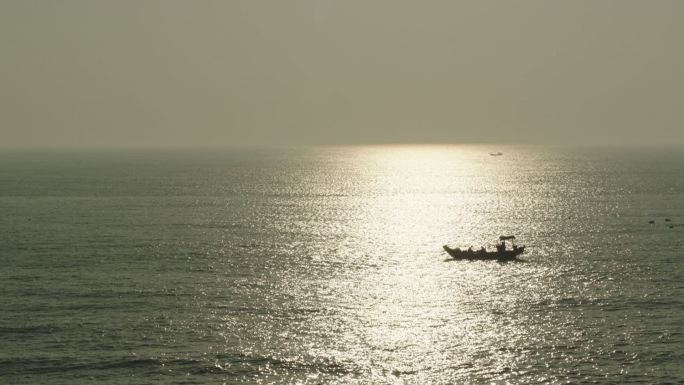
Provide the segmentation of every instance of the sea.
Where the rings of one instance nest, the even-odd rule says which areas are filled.
[[[465,145],[443,146],[385,145],[273,149],[147,150],[0,150],[0,384],[540,384],[581,383],[684,384],[684,152],[680,149]],[[500,235],[513,235],[526,252],[513,262],[452,260],[441,247],[493,247]]]

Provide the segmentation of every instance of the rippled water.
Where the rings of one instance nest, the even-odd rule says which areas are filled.
[[[420,383],[541,382],[682,383],[684,355],[684,152],[669,150],[572,150],[530,147],[443,146],[383,146],[289,150],[74,152],[5,152],[0,155],[0,383],[25,384],[264,383],[415,384]],[[529,248],[518,263],[449,261],[440,246],[481,246],[504,234],[515,234]],[[492,151],[504,151],[504,156],[490,157]]]

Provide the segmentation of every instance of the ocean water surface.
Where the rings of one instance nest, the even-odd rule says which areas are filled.
[[[15,384],[295,384],[630,383],[684,383],[684,151],[465,146],[367,146],[278,150],[142,151],[2,151],[0,161],[0,383]],[[511,233],[528,248],[517,263],[452,261],[442,252],[442,245],[479,247]]]

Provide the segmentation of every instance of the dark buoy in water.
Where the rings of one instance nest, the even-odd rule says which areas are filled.
[[[649,223],[649,224],[653,224],[656,222],[654,220],[650,220]]]
[[[672,228],[670,229],[674,228],[674,225],[669,225],[669,228]]]
[[[672,220],[670,218],[666,218],[665,220],[666,222],[670,222]]]

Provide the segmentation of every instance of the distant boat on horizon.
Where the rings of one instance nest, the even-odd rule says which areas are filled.
[[[504,154],[501,152],[497,152],[495,153],[490,153],[491,156],[500,156]]]

